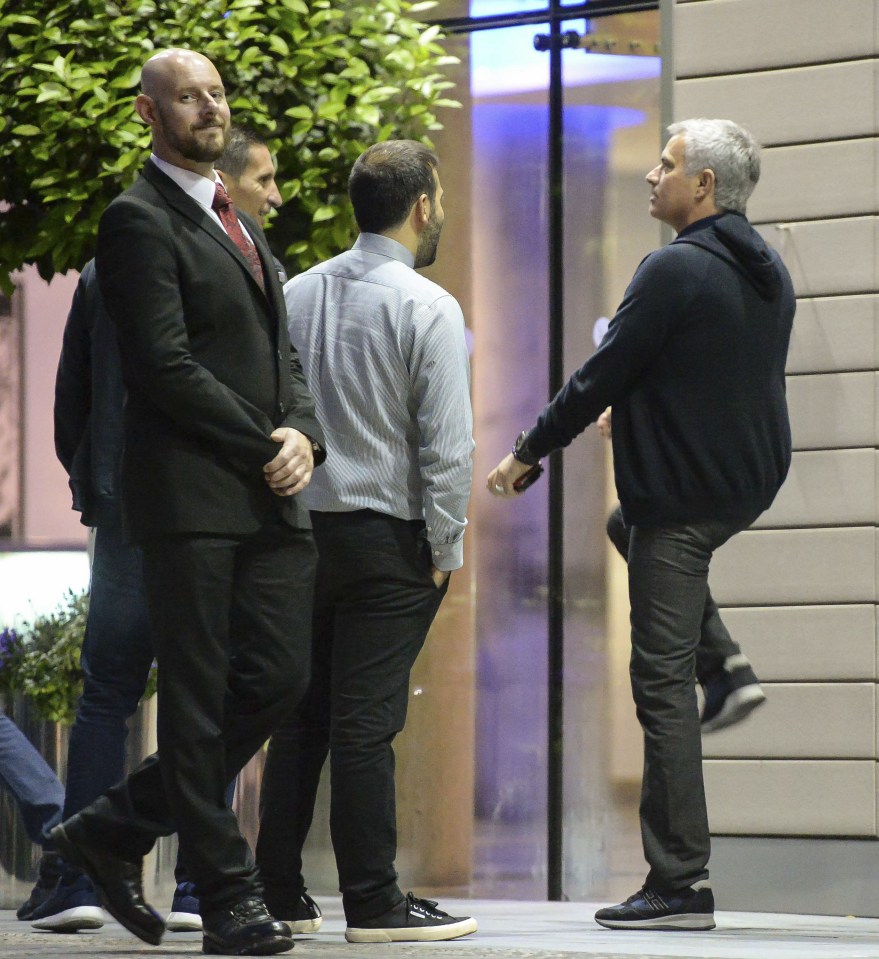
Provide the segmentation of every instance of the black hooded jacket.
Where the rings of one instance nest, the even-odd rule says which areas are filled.
[[[612,429],[616,486],[627,524],[658,525],[715,520],[750,520],[769,507],[786,476],[791,460],[791,437],[785,394],[784,371],[795,306],[791,277],[779,257],[739,213],[725,213],[701,219],[681,232],[673,243],[647,256],[639,267],[599,349],[570,379],[545,409],[526,439],[528,452],[539,457],[568,444],[609,406],[613,406]]]

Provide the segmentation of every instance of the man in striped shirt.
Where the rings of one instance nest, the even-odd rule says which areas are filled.
[[[309,903],[301,873],[301,851],[311,820],[321,767],[329,750],[331,766],[331,830],[347,924],[346,938],[351,942],[445,940],[474,932],[475,920],[449,916],[430,901],[403,895],[397,883],[393,738],[404,726],[410,672],[446,591],[451,571],[462,566],[466,507],[470,492],[473,449],[468,360],[462,311],[453,296],[415,271],[433,263],[443,224],[442,195],[435,154],[414,141],[387,141],[371,147],[354,163],[348,189],[361,233],[353,248],[291,280],[285,287],[291,338],[299,351],[329,451],[323,476],[313,478],[306,497],[320,554],[315,597],[312,679],[306,698],[271,739],[264,776],[257,860],[271,914],[297,921]]]

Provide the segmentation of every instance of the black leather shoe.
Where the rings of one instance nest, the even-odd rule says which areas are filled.
[[[270,915],[262,899],[257,897],[249,897],[223,910],[203,911],[203,953],[219,955],[271,955],[291,950],[294,945],[291,929],[286,923],[275,919]]]
[[[163,919],[146,902],[143,895],[142,861],[132,862],[123,859],[90,841],[76,815],[52,830],[50,835],[62,857],[69,863],[80,868],[88,875],[105,909],[122,925],[140,939],[152,945],[159,945],[165,930]]]

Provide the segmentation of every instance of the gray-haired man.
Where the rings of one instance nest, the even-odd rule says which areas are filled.
[[[646,747],[641,804],[642,841],[650,870],[643,888],[623,903],[597,911],[596,920],[609,928],[713,929],[714,900],[708,880],[710,842],[701,763],[701,737],[694,682],[696,650],[706,606],[708,570],[713,551],[752,522],[771,504],[791,464],[791,438],[785,395],[784,370],[795,305],[791,279],[780,259],[751,227],[745,216],[746,203],[759,177],[759,147],[749,133],[729,120],[691,120],[673,125],[659,164],[648,175],[651,215],[676,229],[677,240],[642,261],[599,349],[567,383],[487,480],[494,495],[513,496],[513,483],[541,457],[568,444],[612,405],[615,482],[629,533],[628,559],[632,633],[631,682]]]

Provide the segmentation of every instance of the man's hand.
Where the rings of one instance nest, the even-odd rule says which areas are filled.
[[[450,571],[445,571],[437,569],[434,565],[431,568],[431,574],[434,584],[437,589],[441,588],[450,575]]]
[[[273,459],[263,467],[266,481],[274,493],[279,496],[290,496],[301,492],[310,482],[314,466],[313,449],[309,438],[297,430],[289,427],[282,427],[273,431],[270,438],[281,445],[281,449]]]
[[[607,439],[611,438],[612,434],[612,407],[607,407],[604,411],[598,418],[597,423],[597,427],[599,435]]]
[[[488,476],[486,486],[489,492],[498,497],[521,495],[513,487],[513,483],[528,471],[531,467],[518,461],[512,454],[508,454],[495,469]]]

